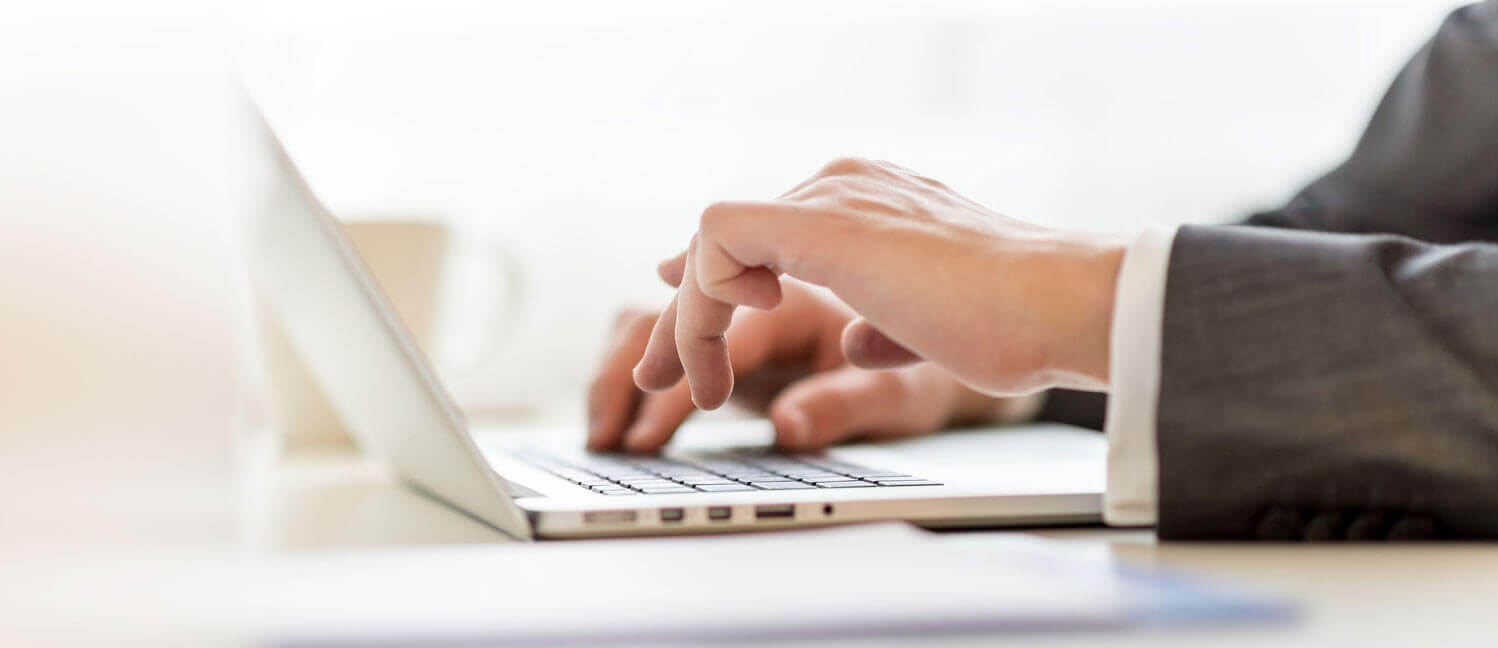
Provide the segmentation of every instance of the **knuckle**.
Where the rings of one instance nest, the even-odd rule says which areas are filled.
[[[777,270],[798,276],[805,276],[819,271],[812,262],[815,257],[813,252],[816,248],[817,243],[809,240],[809,237],[791,237],[781,243],[778,253],[778,261]]]
[[[849,193],[838,198],[837,204],[847,212],[862,214],[885,214],[899,211],[899,206],[888,200],[857,193]]]
[[[716,230],[738,210],[739,205],[733,202],[719,201],[711,204],[704,209],[699,220],[699,230],[704,235]]]
[[[912,381],[913,376],[909,372],[901,371],[875,371],[872,376],[872,384],[869,392],[872,397],[898,397],[906,395],[913,388]]]
[[[839,157],[827,163],[822,170],[822,175],[827,176],[856,174],[866,172],[872,167],[872,163],[866,159],[854,157]]]
[[[840,192],[840,188],[844,183],[843,176],[831,175],[823,175],[807,183],[798,193],[802,197],[814,197],[828,195],[835,195]]]
[[[918,173],[906,167],[891,161],[885,160],[878,160],[873,163],[878,169],[894,177],[911,179],[922,177]]]
[[[725,282],[714,278],[703,276],[699,276],[697,280],[697,288],[700,293],[709,300],[716,302],[730,303],[732,297]]]
[[[812,420],[814,429],[827,429],[833,427],[845,420],[851,412],[852,404],[848,394],[841,390],[829,390],[813,402],[808,404],[807,413]]]
[[[949,187],[942,182],[930,177],[919,175],[913,176],[917,182],[931,188],[942,190],[950,190]]]
[[[678,347],[682,352],[684,361],[689,355],[693,361],[702,358],[711,358],[715,353],[726,345],[726,337],[722,335],[700,335],[688,332],[678,331],[676,335],[676,342]]]

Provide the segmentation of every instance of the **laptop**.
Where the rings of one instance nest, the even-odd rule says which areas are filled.
[[[405,483],[516,538],[568,538],[725,532],[900,519],[927,526],[1011,526],[1099,522],[1107,452],[1103,437],[1095,432],[1057,425],[957,431],[894,443],[843,446],[816,454],[786,455],[768,451],[768,422],[737,423],[738,433],[690,426],[660,457],[584,453],[581,430],[572,443],[538,443],[525,436],[474,434],[329,211],[318,201],[260,114],[254,111],[254,193],[262,198],[249,218],[247,255],[253,281],[362,451],[388,461]]]

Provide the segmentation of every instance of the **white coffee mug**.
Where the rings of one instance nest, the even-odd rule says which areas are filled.
[[[446,381],[461,381],[466,375],[489,365],[511,340],[523,301],[523,274],[517,257],[497,240],[459,232],[433,214],[375,213],[358,215],[344,224],[345,233],[409,332]],[[291,449],[325,446],[347,446],[352,440],[272,313],[262,301],[257,306],[257,326],[267,389],[270,423],[280,434],[284,446]]]

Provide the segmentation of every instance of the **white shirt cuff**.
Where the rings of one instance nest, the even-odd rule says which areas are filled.
[[[1104,521],[1112,526],[1148,526],[1156,523],[1158,504],[1158,459],[1156,443],[1156,418],[1159,392],[1161,347],[1167,271],[1176,227],[1151,227],[1144,230],[1126,252],[1117,282],[1110,345],[1110,390],[1105,421],[1105,433],[1108,440],[1107,479],[1104,501]]]

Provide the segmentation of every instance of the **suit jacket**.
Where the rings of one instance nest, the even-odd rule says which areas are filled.
[[[1159,468],[1159,536],[1170,539],[1415,539],[1449,537],[1498,537],[1498,166],[1498,0],[1457,9],[1399,74],[1348,161],[1297,194],[1283,209],[1252,216],[1245,226],[1186,226],[1178,232],[1171,253],[1166,287],[1157,429]],[[1050,419],[1101,427],[1105,401],[1102,395],[1056,390],[1042,414]]]

